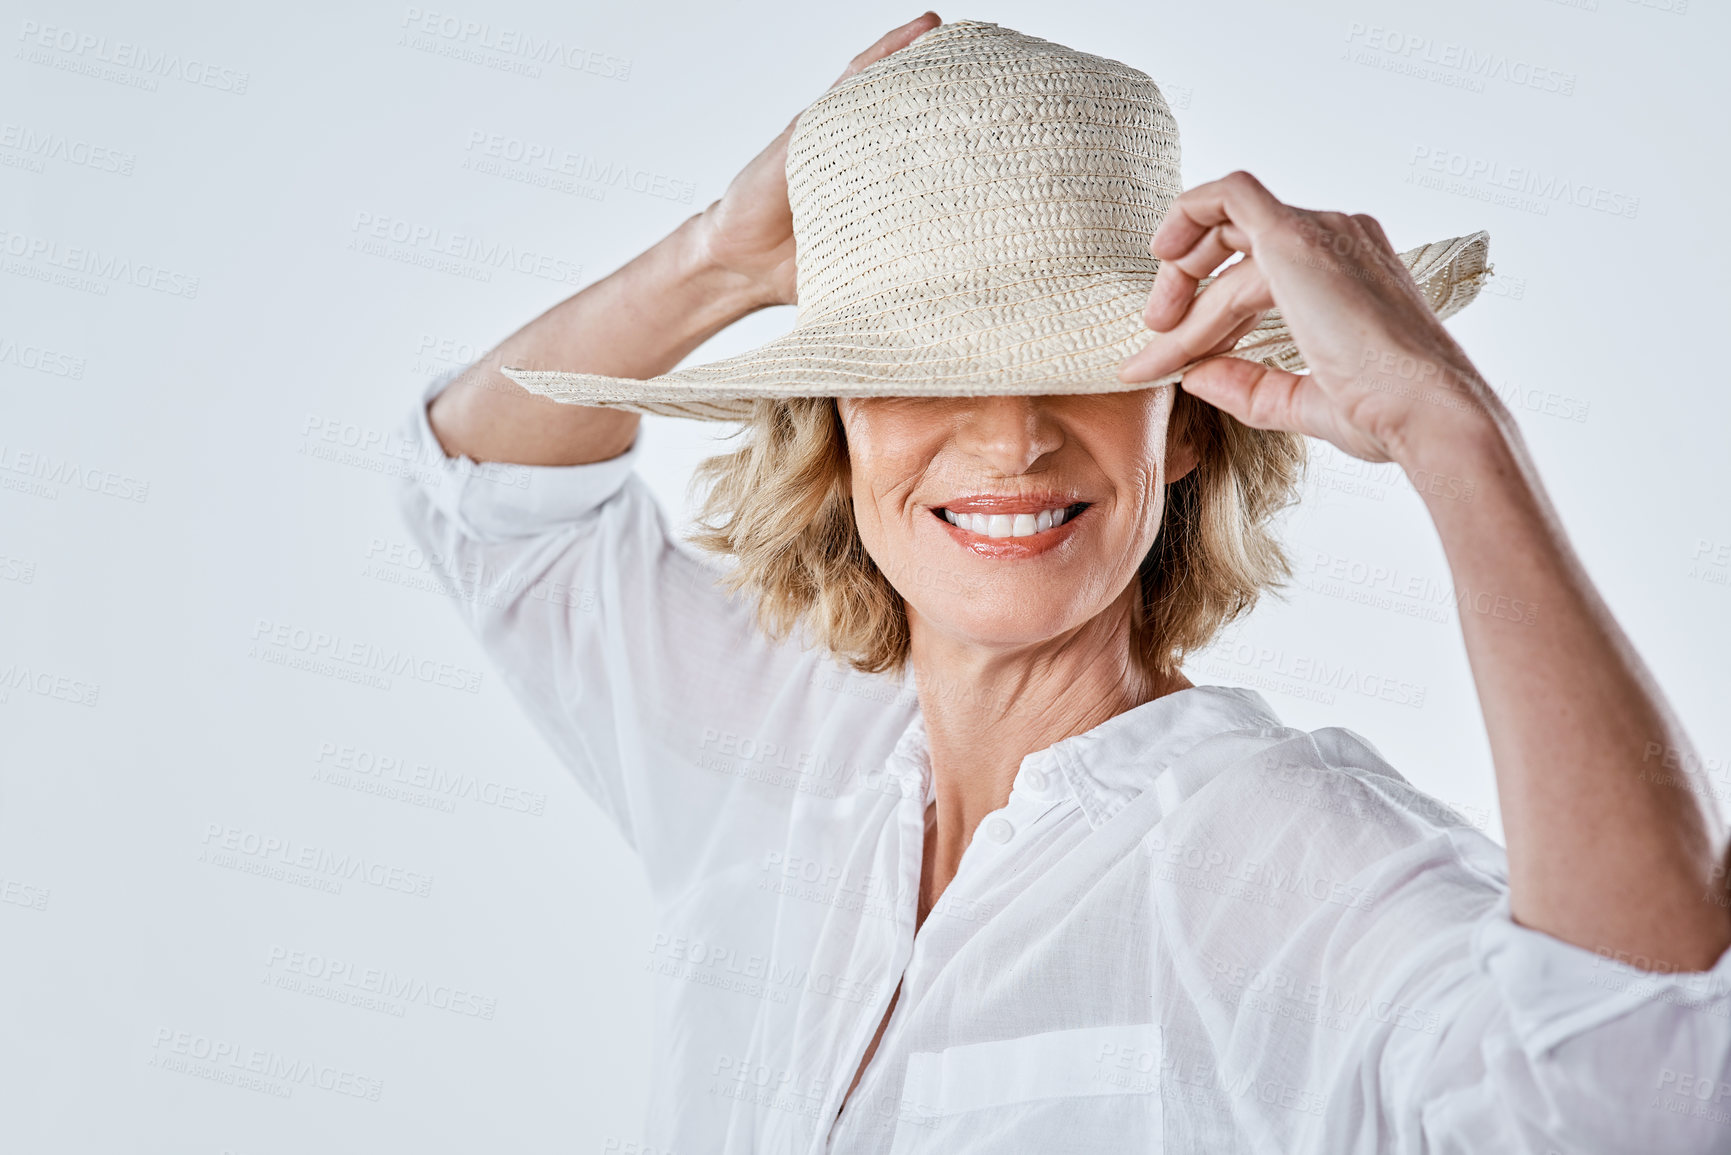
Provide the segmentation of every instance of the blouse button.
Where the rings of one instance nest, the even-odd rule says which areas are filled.
[[[1000,816],[989,819],[985,825],[984,834],[993,842],[1001,844],[1008,842],[1014,836],[1014,829],[1010,822]]]

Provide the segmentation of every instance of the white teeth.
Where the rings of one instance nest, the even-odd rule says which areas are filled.
[[[984,536],[999,538],[1029,536],[1061,524],[1067,520],[1067,509],[1042,510],[1037,514],[982,514],[956,513],[946,509],[942,511],[946,520],[962,529]]]

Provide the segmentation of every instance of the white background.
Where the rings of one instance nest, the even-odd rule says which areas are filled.
[[[475,694],[399,675],[383,690],[263,660],[254,635],[279,623],[482,672],[451,598],[427,587],[389,499],[397,429],[427,377],[466,361],[578,287],[606,274],[698,209],[859,51],[914,8],[773,3],[515,3],[443,9],[430,26],[408,5],[6,4],[0,93],[0,1125],[6,1152],[630,1151],[647,1095],[648,895],[631,859],[485,669]],[[1163,84],[1181,125],[1186,185],[1247,167],[1287,201],[1376,215],[1399,248],[1487,227],[1498,278],[1450,327],[1513,406],[1579,552],[1727,788],[1731,530],[1723,328],[1728,312],[1723,7],[1695,0],[1478,0],[1464,4],[1070,2],[950,9],[1134,64]],[[1255,685],[1292,724],[1357,729],[1414,781],[1499,833],[1491,767],[1438,546],[1417,497],[1391,473],[1323,454],[1289,527],[1300,583],[1191,669],[1194,680]],[[432,881],[425,896],[349,878],[336,893],[246,871],[212,853],[226,837],[359,857],[391,879]],[[673,512],[717,428],[654,418],[644,423],[644,473]],[[551,277],[470,261],[425,268],[429,244],[357,245],[383,219],[533,255]],[[580,175],[557,188],[474,166],[491,134],[542,146]],[[747,349],[792,324],[786,308],[752,317],[698,351],[693,363]],[[1626,215],[1496,187],[1516,169],[1593,193]],[[559,43],[576,68],[485,47],[510,32]],[[1495,170],[1439,188],[1416,182],[1431,157]],[[256,1051],[312,1076],[226,1083]],[[352,1002],[373,969],[410,986],[379,1009]],[[412,799],[365,791],[431,768],[443,784]],[[304,978],[334,961],[349,968],[328,998]],[[1320,688],[1300,674],[1322,660],[1350,674]]]

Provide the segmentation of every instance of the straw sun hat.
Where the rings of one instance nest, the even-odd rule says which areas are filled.
[[[927,396],[1090,393],[1144,389],[1178,380],[1182,369],[1152,382],[1121,383],[1117,366],[1151,339],[1141,317],[1160,262],[1148,254],[1148,241],[1180,190],[1178,127],[1157,85],[1142,71],[987,22],[963,21],[942,24],[827,91],[800,115],[789,143],[786,170],[797,256],[797,319],[792,331],[749,352],[645,380],[511,367],[502,371],[530,391],[563,402],[709,420],[742,420],[757,399],[823,396]],[[1437,316],[1448,317],[1473,299],[1488,272],[1488,234],[1482,231],[1414,248],[1400,255]],[[1231,354],[1298,372],[1305,367],[1277,310],[1237,342]]]

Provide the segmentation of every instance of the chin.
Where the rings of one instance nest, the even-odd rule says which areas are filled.
[[[1015,590],[1010,582],[989,593],[982,590],[975,596],[918,597],[908,599],[909,608],[918,615],[926,629],[951,639],[960,640],[984,648],[1001,648],[1039,645],[1070,632],[1097,614],[1080,607],[1056,604],[1039,589]],[[1044,607],[1040,613],[1029,612],[1032,607]]]

